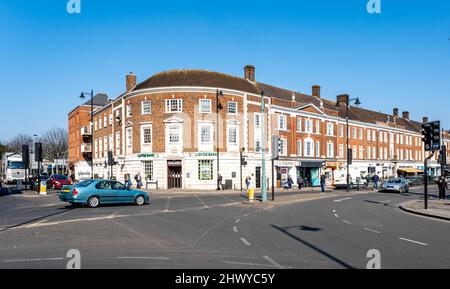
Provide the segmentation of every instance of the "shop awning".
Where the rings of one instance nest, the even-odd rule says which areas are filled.
[[[410,173],[423,173],[423,171],[415,168],[401,168],[397,170],[399,171],[397,172]]]

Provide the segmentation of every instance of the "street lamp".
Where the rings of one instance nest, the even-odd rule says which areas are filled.
[[[223,96],[223,92],[221,90],[217,89],[216,92],[216,144],[217,164],[217,190],[220,190],[219,176],[220,176],[219,170],[220,168],[219,164],[220,160],[219,155],[219,110],[222,110],[223,108],[222,104],[220,102],[219,97],[222,96]]]
[[[81,99],[85,99],[87,97],[84,95],[90,95],[91,99],[91,104],[90,119],[90,123],[91,141],[91,179],[94,179],[93,174],[93,167],[94,169],[93,162],[93,120],[94,102],[94,93],[92,89],[90,93],[88,93],[82,92],[80,96]]]
[[[354,103],[357,107],[361,105],[359,98],[350,98],[348,94],[337,95],[337,100],[336,107],[339,107],[341,103],[345,104],[346,108],[346,141],[347,163],[347,172],[346,176],[347,192],[351,191],[350,190],[350,176],[349,171],[352,151],[349,147],[349,110],[350,102],[355,101]]]

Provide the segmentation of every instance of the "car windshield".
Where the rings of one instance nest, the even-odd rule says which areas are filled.
[[[393,183],[397,184],[402,183],[402,180],[400,179],[395,179],[391,180],[388,182]]]
[[[22,162],[13,161],[9,162],[7,167],[9,168],[7,169],[25,169],[24,163]]]

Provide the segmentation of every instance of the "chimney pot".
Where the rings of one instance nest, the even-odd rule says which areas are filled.
[[[398,108],[394,108],[393,111],[393,115],[394,117],[398,117],[399,113],[399,109]]]
[[[245,79],[251,81],[251,82],[255,82],[255,67],[252,65],[246,65],[244,68],[244,75]]]
[[[126,75],[126,92],[130,92],[136,85],[137,77],[131,71],[130,73]]]
[[[318,85],[313,85],[312,88],[312,95],[319,98],[321,97],[321,87]]]
[[[402,117],[407,120],[409,120],[410,114],[408,111],[404,111],[402,114]]]

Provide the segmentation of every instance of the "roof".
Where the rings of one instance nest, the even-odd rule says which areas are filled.
[[[96,106],[101,106],[101,107],[105,106],[110,103],[110,101],[107,94],[101,93],[99,93],[95,95],[93,99],[93,105]],[[82,105],[91,105],[91,99],[89,99]]]
[[[170,71],[162,72],[155,75],[142,82],[135,87],[132,91],[149,88],[163,87],[184,86],[192,86],[213,87],[236,90],[250,93],[259,94],[258,90],[254,84],[242,78],[237,77],[221,73],[202,70],[172,70]]]

